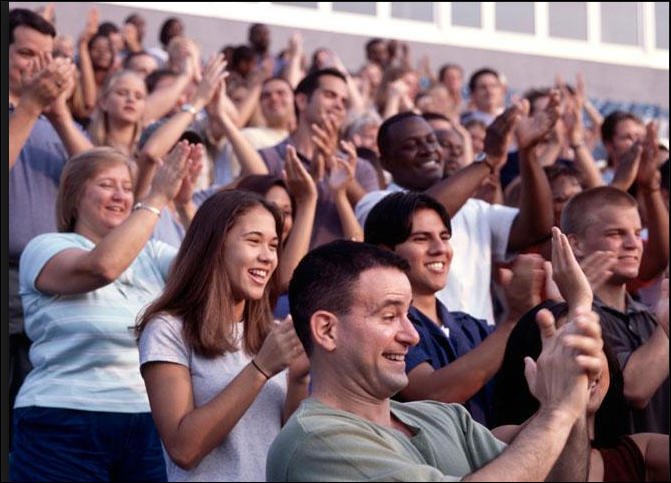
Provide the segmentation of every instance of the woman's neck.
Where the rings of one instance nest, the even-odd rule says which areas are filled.
[[[123,152],[127,155],[131,155],[133,153],[135,141],[135,133],[136,125],[131,123],[121,123],[110,120],[110,128],[107,137],[107,144]]]

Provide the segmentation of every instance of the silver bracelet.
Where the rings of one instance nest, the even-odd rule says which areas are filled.
[[[154,207],[148,205],[141,202],[138,202],[133,206],[132,211],[135,211],[139,209],[144,209],[149,211],[153,213],[159,217],[160,219],[161,214],[160,210]]]

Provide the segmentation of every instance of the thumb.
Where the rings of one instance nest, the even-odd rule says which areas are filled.
[[[550,339],[555,336],[556,330],[555,323],[555,319],[551,312],[547,309],[543,309],[538,312],[536,316],[536,320],[540,330],[543,348],[546,344],[549,338]]]
[[[536,383],[537,371],[537,367],[536,363],[532,358],[528,356],[524,358],[524,374],[529,388],[532,393]]]

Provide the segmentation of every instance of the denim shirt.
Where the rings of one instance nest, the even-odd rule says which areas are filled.
[[[485,320],[476,319],[464,312],[451,312],[440,302],[436,300],[438,315],[443,325],[441,329],[416,307],[410,307],[408,316],[421,337],[418,344],[410,349],[406,357],[406,372],[408,373],[418,365],[424,362],[429,363],[435,371],[445,366],[477,347],[495,328],[487,324]],[[483,388],[464,404],[476,421],[487,426],[491,418],[493,401],[493,384],[490,380]]]

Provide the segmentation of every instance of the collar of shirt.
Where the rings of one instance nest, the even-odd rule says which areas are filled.
[[[617,309],[613,307],[606,304],[598,298],[598,296],[594,295],[593,302],[595,306],[618,314],[625,315],[630,315],[642,312],[649,312],[649,308],[645,305],[633,299],[633,297],[626,291],[625,296],[626,312],[622,313]]]

